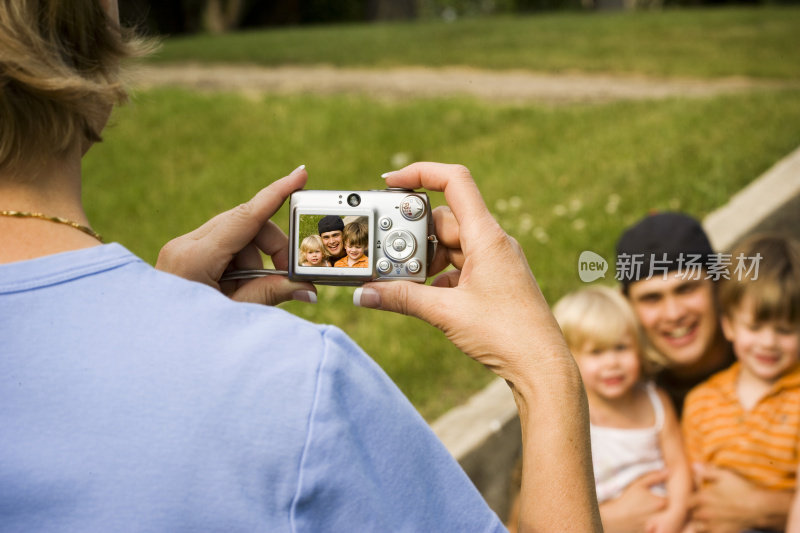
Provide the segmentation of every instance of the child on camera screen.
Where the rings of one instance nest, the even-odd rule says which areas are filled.
[[[327,249],[325,247],[322,238],[318,235],[312,234],[303,239],[300,245],[299,264],[302,266],[329,266]]]
[[[346,255],[334,263],[334,267],[366,268],[369,267],[368,257],[364,254],[368,245],[368,230],[367,225],[360,222],[351,222],[345,226],[343,234],[344,244]]]
[[[654,486],[651,490],[668,499],[664,509],[647,518],[646,531],[662,533],[682,531],[686,521],[691,482],[689,467],[683,449],[679,424],[673,407],[665,392],[643,378],[645,362],[644,343],[634,313],[625,299],[618,291],[600,286],[585,288],[567,295],[556,304],[553,311],[578,365],[589,401],[591,444],[597,495],[604,523],[609,507],[629,484],[647,473],[668,470],[669,476],[665,484]]]
[[[687,395],[682,422],[684,435],[690,460],[728,470],[767,490],[795,491],[800,441],[800,280],[800,243],[775,236],[756,236],[748,239],[731,253],[732,264],[737,265],[742,261],[747,267],[734,269],[728,279],[721,279],[718,293],[724,335],[732,343],[737,362],[696,387]]]

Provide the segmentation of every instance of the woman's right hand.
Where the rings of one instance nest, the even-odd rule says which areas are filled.
[[[555,531],[583,533],[602,530],[594,485],[589,440],[588,405],[578,370],[518,243],[504,232],[489,212],[469,171],[462,166],[431,163],[416,163],[386,176],[387,186],[443,191],[449,207],[437,208],[434,213],[437,235],[440,245],[432,264],[434,274],[452,264],[455,268],[439,275],[431,286],[400,281],[366,284],[354,293],[354,302],[359,305],[415,316],[441,329],[452,342],[465,353],[486,366],[509,383],[519,410],[523,445],[523,468],[518,531]]]
[[[430,286],[408,282],[369,283],[356,293],[354,300],[357,305],[388,310],[417,317],[439,328],[462,351],[513,383],[541,370],[542,365],[557,368],[565,364],[572,367],[573,362],[559,328],[535,280],[520,245],[502,229],[489,212],[469,171],[464,166],[435,163],[417,163],[385,175],[388,187],[423,188],[434,191],[443,191],[448,205],[433,211],[439,245],[431,268],[435,275],[451,264],[456,267],[439,275]]]

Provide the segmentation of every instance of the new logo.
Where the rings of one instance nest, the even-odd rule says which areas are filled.
[[[601,256],[595,252],[586,250],[581,253],[578,260],[578,271],[581,281],[585,283],[590,283],[600,278],[604,278],[608,268],[608,262]]]

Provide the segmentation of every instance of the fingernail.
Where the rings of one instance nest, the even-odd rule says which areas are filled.
[[[359,287],[354,291],[353,298],[353,302],[355,306],[369,308],[376,308],[380,307],[381,301],[379,293],[373,289],[369,288]]]
[[[389,172],[388,172],[381,174],[381,178],[385,179],[389,177],[391,175],[395,173],[397,171],[391,171]]]
[[[305,169],[305,164],[301,165],[294,170],[293,173]]]
[[[296,301],[304,302],[313,304],[317,303],[317,295],[313,291],[305,290],[297,290],[292,293],[292,299]]]

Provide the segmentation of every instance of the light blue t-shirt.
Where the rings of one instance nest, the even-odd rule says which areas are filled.
[[[452,457],[385,373],[337,328],[311,324],[277,308],[232,302],[214,289],[154,270],[117,243],[0,266],[0,532],[143,532],[370,532],[504,531],[502,525]]]

